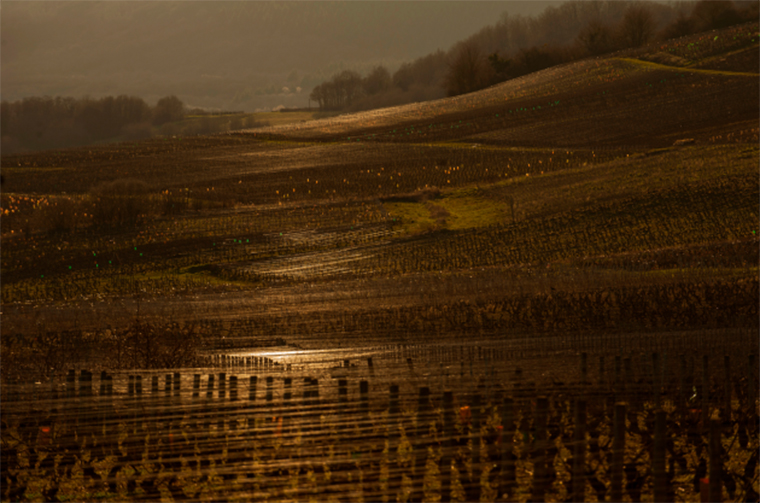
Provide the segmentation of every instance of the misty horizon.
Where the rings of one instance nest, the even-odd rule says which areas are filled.
[[[349,69],[365,74],[374,66],[383,65],[390,70],[437,50],[447,50],[455,43],[506,15],[534,16],[560,1],[486,2],[170,2],[34,2],[4,1],[2,7],[2,99],[8,102],[34,96],[101,97],[111,95],[139,96],[152,104],[165,95],[177,95],[187,106],[252,112],[279,106],[307,106],[310,89],[337,72]]]

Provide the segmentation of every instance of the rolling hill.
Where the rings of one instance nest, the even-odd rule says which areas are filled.
[[[52,323],[124,324],[138,301],[144,317],[170,312],[177,318],[252,316],[264,326],[292,326],[287,335],[308,342],[317,332],[349,337],[360,319],[371,320],[374,335],[459,333],[463,328],[491,333],[518,332],[668,330],[707,327],[756,327],[758,298],[758,74],[746,65],[758,51],[758,26],[750,24],[550,69],[457,98],[221,135],[163,139],[3,158],[2,287],[5,325],[21,332],[35,312],[45,312]],[[106,190],[118,179],[139,180],[142,188],[128,196]],[[129,225],[121,213],[128,202],[136,213]]]

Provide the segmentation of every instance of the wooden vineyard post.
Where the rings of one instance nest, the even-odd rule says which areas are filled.
[[[137,375],[135,379],[135,392],[138,403],[141,402],[142,396],[142,375]],[[143,426],[144,414],[138,414],[139,420],[139,429],[142,430],[144,425]],[[138,407],[141,408],[143,407]]]
[[[218,378],[218,406],[216,407],[218,416],[217,425],[218,435],[223,438],[225,435],[225,422],[224,415],[226,407],[225,405],[226,397],[226,373],[219,373]]]
[[[254,413],[255,407],[257,387],[257,383],[258,377],[254,375],[249,377],[249,395],[248,397],[250,414],[247,419],[249,436],[255,439],[256,435],[256,417]]]
[[[683,414],[685,410],[685,404],[686,402],[685,397],[688,392],[686,382],[686,358],[684,354],[679,355],[678,393],[677,397],[676,408],[680,414]]]
[[[361,380],[359,388],[360,396],[361,427],[359,429],[362,436],[369,437],[372,433],[372,429],[369,417],[369,382],[366,380]],[[363,482],[362,470],[360,467],[360,462],[357,462],[356,465],[358,472],[356,475],[357,482],[360,486],[360,494],[364,494],[364,491],[369,491],[369,486],[365,486]],[[368,448],[371,453],[372,448],[368,446]]]
[[[237,467],[240,463],[244,463],[248,458],[244,443],[239,441],[242,437],[238,433],[238,428],[241,422],[239,419],[240,406],[238,402],[238,376],[232,375],[229,379],[229,395],[230,405],[229,409],[232,413],[229,419],[229,427],[232,437],[232,442],[228,441],[228,466],[233,467]],[[223,479],[228,480],[233,480],[239,475],[232,469],[231,473],[223,474]]]
[[[290,402],[292,398],[292,377],[285,377],[283,381],[283,404],[286,406],[290,406]]]
[[[215,377],[213,374],[209,374],[207,382],[207,388],[204,406],[204,417],[203,428],[208,435],[210,428],[211,415],[212,415],[211,403],[213,399],[213,394]]]
[[[515,426],[514,401],[511,397],[505,397],[502,406],[502,418],[501,457],[499,487],[498,493],[500,498],[506,495],[512,496],[516,483],[516,469],[515,456],[513,451],[514,445]]]
[[[199,396],[201,379],[201,374],[194,374],[193,387],[193,393],[192,397],[196,400]]]
[[[721,444],[721,430],[719,420],[711,420],[709,424],[709,485],[708,494],[709,502],[721,502],[722,467]]]
[[[625,357],[627,358],[623,358],[623,370],[624,372],[622,381],[623,393],[623,398],[627,400],[629,397],[634,396],[636,391],[632,385],[633,381],[633,376],[632,361],[630,357]]]
[[[387,428],[388,455],[389,475],[387,483],[387,489],[384,495],[384,501],[395,501],[400,479],[400,475],[395,474],[400,467],[398,452],[400,403],[399,405],[399,386],[396,384],[391,384],[389,392],[389,412]]]
[[[177,418],[175,422],[175,430],[172,439],[172,444],[175,450],[175,459],[172,464],[173,470],[177,473],[181,470],[182,462],[182,454],[187,447],[185,436],[181,434],[182,430],[181,425],[183,421],[184,409],[182,405],[181,388],[181,375],[178,371],[173,374],[173,416]],[[140,386],[140,379],[139,375],[136,385],[138,390]],[[176,490],[172,490],[172,494],[176,494],[176,491],[182,492],[177,486]],[[170,489],[175,485],[171,483],[169,485]]]
[[[163,426],[161,434],[164,436],[165,443],[169,444],[169,439],[173,434],[173,413],[170,400],[172,385],[172,374],[165,374],[164,379],[164,385],[162,406],[159,414],[165,418],[165,422]]]
[[[176,457],[172,463],[172,467],[176,474],[180,471],[182,463],[181,461],[182,455],[186,447],[184,435],[180,434],[182,430],[181,426],[183,415],[183,411],[181,393],[181,374],[176,371],[173,375],[173,387],[172,414],[176,419],[174,423],[175,427],[171,439],[171,444],[174,450],[173,456]],[[139,389],[139,376],[137,386]],[[170,489],[173,485],[170,482]],[[178,487],[177,491],[182,491]]]
[[[173,386],[174,395],[175,397],[179,397],[180,395],[181,381],[181,374],[179,373],[174,373]]]
[[[587,380],[588,378],[587,353],[582,351],[581,356],[581,381],[582,385],[586,385],[588,381]]]
[[[125,426],[125,437],[121,446],[123,455],[119,457],[119,463],[114,467],[109,475],[109,479],[114,478],[120,469],[132,463],[136,459],[135,444],[135,433],[133,427],[133,423],[136,411],[134,404],[134,375],[129,374],[128,379],[127,398],[122,402],[126,406],[118,417],[119,427],[121,427],[122,421]],[[131,478],[127,480],[127,492],[132,495],[136,487],[135,480]],[[116,489],[115,482],[112,490]]]
[[[611,474],[610,500],[617,502],[622,501],[624,450],[625,452],[626,406],[623,402],[615,405],[613,424],[613,434],[612,451]]]
[[[270,376],[266,377],[265,403],[267,410],[267,414],[265,419],[264,424],[272,422],[272,431],[267,434],[273,434],[277,426],[276,424],[276,418],[272,418],[271,412],[273,409],[274,389],[274,377]]]
[[[661,406],[661,394],[662,384],[660,378],[661,373],[660,370],[660,360],[658,352],[652,352],[652,384],[653,396],[656,410],[659,410]]]
[[[302,405],[304,412],[302,415],[302,422],[303,424],[302,429],[303,433],[311,431],[311,427],[309,424],[312,418],[312,412],[309,410],[312,404],[311,395],[312,397],[311,385],[312,381],[310,377],[304,377],[303,384]]]
[[[598,383],[601,388],[605,388],[605,358],[602,354],[599,357],[599,372]]]
[[[581,502],[585,501],[585,490],[586,478],[585,474],[586,438],[586,400],[578,400],[575,407],[575,411],[573,441],[572,491],[572,502]]]
[[[203,417],[201,437],[208,439],[211,432],[211,419],[213,415],[213,409],[212,405],[214,398],[214,382],[216,378],[213,374],[209,374],[206,384],[206,396],[203,402],[203,412],[202,417]],[[198,469],[200,473],[205,479],[209,477],[207,471],[211,465],[211,458],[209,450],[205,448],[202,452],[200,461],[198,465]]]
[[[177,373],[166,375],[166,390],[168,395],[170,385],[173,392],[173,397],[169,402],[169,407],[170,411],[167,416],[175,418],[170,428],[167,428],[168,432],[167,444],[168,452],[162,452],[162,464],[172,472],[172,476],[168,480],[166,486],[175,500],[185,498],[184,493],[180,486],[178,479],[178,474],[181,470],[183,454],[187,446],[184,440],[185,436],[181,434],[182,412],[180,393],[181,374]],[[150,477],[150,492],[155,494],[158,490],[156,486],[156,477]]]
[[[307,377],[304,380],[304,403],[309,410],[307,412],[304,416],[304,422],[307,426],[302,427],[304,432],[316,431],[318,429],[312,423],[316,423],[319,417],[319,412],[316,410],[319,403],[319,398],[318,379]]]
[[[400,413],[399,398],[399,386],[394,384],[390,386],[389,413],[392,418]]]
[[[429,431],[429,426],[428,421],[430,418],[431,407],[430,400],[430,389],[427,387],[420,387],[419,392],[417,419],[417,424],[414,445],[414,462],[411,501],[423,501],[424,493],[424,480],[426,463],[428,446],[427,438]]]
[[[236,399],[237,391],[237,376],[231,376],[227,377],[226,373],[219,373],[219,404],[217,408],[219,415],[217,425],[219,436],[220,447],[215,451],[217,455],[227,450],[227,459],[225,459],[225,464],[229,463],[229,460],[234,460],[235,450],[230,448],[230,436],[235,434],[236,421],[232,418],[227,419],[230,415],[234,415],[235,406],[232,402]],[[220,477],[226,482],[230,481],[235,478],[235,474],[223,469]],[[228,355],[227,359],[227,367],[232,367],[231,363],[231,359]],[[229,382],[229,395],[227,392]]]
[[[668,475],[666,469],[666,411],[659,410],[656,414],[652,461],[652,470],[654,482],[654,501],[659,502],[663,502],[670,501],[669,496],[669,486]]]
[[[441,501],[451,501],[452,472],[452,463],[455,431],[454,422],[453,392],[449,390],[444,392],[443,401],[443,433],[441,463]]]
[[[709,410],[710,406],[709,399],[710,391],[709,368],[709,359],[708,355],[703,355],[702,383],[701,389],[702,399],[701,422],[703,432],[708,426],[708,422],[710,418]]]
[[[138,431],[138,423],[142,423],[143,414],[139,412],[140,407],[137,403],[137,399],[140,398],[137,394],[137,379],[139,376],[142,380],[142,376],[133,375],[129,374],[129,383],[127,388],[127,392],[129,396],[129,402],[133,409],[131,420],[132,424],[131,431],[133,435],[137,435]]]
[[[142,416],[138,412],[138,407],[136,406],[135,393],[135,387],[136,376],[131,373],[128,377],[128,402],[132,410],[130,415],[130,419],[131,425],[128,429],[131,435],[137,436],[137,427],[138,417]]]
[[[285,418],[287,411],[289,411],[291,405],[292,395],[292,377],[285,377],[283,385],[284,389],[283,394],[283,410],[282,414],[283,418],[283,425],[285,422]],[[284,424],[281,433],[285,438],[291,432]]]
[[[105,395],[107,398],[103,419],[104,425],[104,441],[103,445],[104,451],[109,453],[116,449],[118,444],[117,437],[118,426],[114,420],[115,416],[113,397],[113,376],[106,375],[105,371],[101,373],[101,379],[105,380]],[[113,486],[114,490],[116,486],[115,480],[109,480],[107,483],[110,491]],[[102,382],[100,387],[103,387]]]
[[[193,374],[193,388],[192,401],[193,403],[190,423],[191,435],[191,439],[194,444],[197,440],[198,420],[198,401],[200,396],[201,374]]]
[[[147,416],[148,420],[147,425],[147,430],[151,437],[155,436],[155,432],[158,427],[158,418],[159,414],[158,407],[158,402],[160,401],[159,392],[159,375],[152,375],[150,381],[150,396]],[[112,387],[112,377],[109,375],[109,387]]]
[[[473,397],[471,412],[472,425],[471,429],[472,455],[472,478],[466,486],[465,490],[468,500],[475,501],[480,501],[482,465],[482,457],[481,453],[482,449],[481,442],[482,412],[483,399],[482,396],[482,389],[479,387]]]
[[[223,402],[226,397],[226,373],[219,373],[218,384],[218,398]]]
[[[724,355],[724,362],[725,379],[724,390],[724,402],[723,413],[721,414],[721,418],[725,424],[729,424],[731,420],[731,401],[732,395],[731,384],[730,355]]]
[[[548,441],[547,428],[548,401],[546,397],[539,397],[537,400],[535,417],[534,418],[534,434],[533,453],[534,471],[533,484],[531,492],[531,501],[544,501],[550,468],[547,456]]]
[[[229,398],[232,405],[233,419],[232,417],[229,424],[231,430],[237,430],[237,416],[238,382],[238,376],[230,376],[229,381],[230,389]]]
[[[373,359],[372,357],[368,357],[367,360],[369,371],[370,376],[373,377],[375,376],[375,372],[373,363]]]
[[[748,373],[749,388],[748,393],[749,397],[748,404],[750,409],[755,409],[756,405],[757,395],[758,391],[757,374],[755,370],[756,362],[756,355],[753,353],[751,353],[748,358]]]
[[[106,395],[107,385],[107,377],[108,375],[106,371],[101,371],[100,380],[99,395],[104,396]],[[53,382],[52,380],[51,383]]]
[[[662,400],[672,394],[672,390],[675,383],[675,366],[677,362],[676,360],[675,353],[663,351],[660,355],[659,362],[659,376],[661,389],[660,391]]]
[[[98,430],[100,438],[99,440],[101,457],[105,458],[107,454],[108,433],[107,420],[109,419],[110,399],[107,395],[107,378],[108,376],[106,371],[101,371],[100,378],[99,394],[101,406],[98,416]],[[53,394],[51,398],[53,401],[57,400],[57,394],[54,387],[52,390]],[[52,410],[48,412],[53,415],[55,411]]]

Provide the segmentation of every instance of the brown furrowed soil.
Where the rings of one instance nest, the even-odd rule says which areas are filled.
[[[467,96],[213,136],[179,137],[3,157],[0,220],[2,295],[1,355],[3,500],[405,500],[613,500],[694,501],[720,457],[720,483],[704,486],[731,501],[755,500],[760,489],[757,452],[758,257],[760,249],[758,120],[757,23],[752,23],[544,70]]]
[[[76,300],[99,305],[95,318],[83,315],[77,323],[103,325],[111,302],[143,297],[141,314],[192,311],[181,306],[197,296],[206,305],[225,304],[221,294],[236,298],[255,297],[270,310],[278,296],[295,309],[336,310],[471,299],[485,302],[530,292],[608,289],[621,283],[648,286],[744,281],[756,275],[758,107],[757,78],[742,63],[757,50],[755,26],[744,25],[710,37],[701,35],[664,45],[556,67],[468,95],[431,102],[231,134],[177,138],[3,157],[3,310],[9,323],[17,311],[56,302],[54,312],[78,311]],[[92,189],[118,179],[145,181],[138,219],[129,225],[105,221],[102,198]],[[493,280],[501,287],[465,287],[469,276]],[[345,288],[353,302],[332,306],[331,296]],[[234,318],[240,310],[230,301],[221,316]],[[444,297],[435,292],[441,277],[448,278]],[[298,291],[309,291],[314,301],[307,303]]]

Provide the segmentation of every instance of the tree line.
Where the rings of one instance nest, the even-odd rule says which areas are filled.
[[[403,65],[392,75],[383,65],[376,67],[365,77],[347,69],[315,87],[310,97],[323,110],[358,111],[453,96],[471,92],[559,64],[630,48],[640,47],[655,40],[666,40],[759,19],[758,3],[754,1],[706,0],[665,4],[639,1],[592,1],[574,0],[557,7],[550,7],[537,17],[510,16],[506,14],[494,25],[488,26],[464,40],[457,43],[445,52],[440,50]]]
[[[121,95],[116,97],[110,96],[98,99],[87,98],[77,99],[69,97],[31,97],[12,102],[4,101],[0,104],[0,131],[2,135],[2,154],[9,154],[18,152],[79,146],[110,139],[135,140],[149,137],[161,131],[161,126],[184,119],[186,111],[183,102],[175,96],[161,97],[153,108],[139,97]]]

